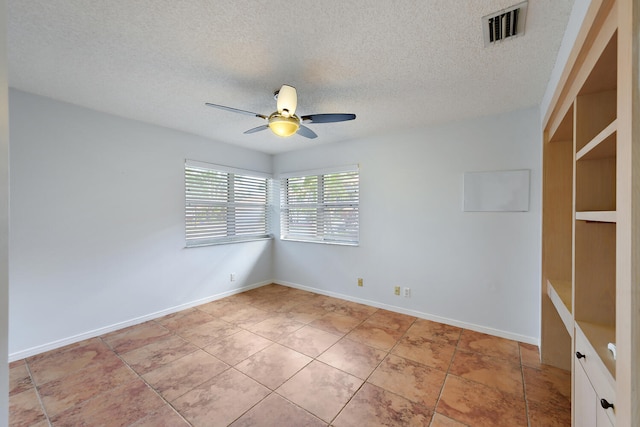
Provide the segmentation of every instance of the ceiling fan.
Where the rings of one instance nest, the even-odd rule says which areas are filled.
[[[317,114],[305,115],[300,117],[295,114],[297,106],[297,90],[293,87],[288,85],[284,85],[273,94],[277,104],[277,110],[268,116],[261,114],[216,104],[210,103],[204,103],[208,106],[242,114],[254,116],[267,120],[268,124],[262,125],[245,131],[244,134],[249,134],[261,131],[269,128],[275,134],[282,137],[286,137],[296,134],[312,139],[317,137],[316,133],[302,124],[304,123],[325,123],[338,122],[352,120],[356,118],[355,114],[337,113]]]

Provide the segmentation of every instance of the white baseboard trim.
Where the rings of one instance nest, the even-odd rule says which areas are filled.
[[[48,351],[63,347],[67,345],[106,334],[121,329],[159,318],[166,315],[210,302],[229,296],[260,287],[269,284],[276,283],[272,280],[249,285],[179,305],[125,321],[103,327],[34,347],[12,353],[9,354],[8,360],[11,362],[29,357]]]
[[[539,346],[539,339],[510,332],[474,324],[447,318],[427,313],[395,306],[375,301],[358,298],[342,294],[311,287],[289,282],[276,280],[273,283],[328,296],[363,304],[420,318],[466,329],[533,345]]]
[[[539,339],[510,332],[456,320],[418,311],[360,298],[285,281],[271,280],[249,285],[193,301],[135,318],[51,342],[9,354],[8,360],[11,362],[22,359],[78,342],[151,320],[183,310],[273,283],[285,286],[367,305],[416,317],[471,330],[499,337],[539,346]]]

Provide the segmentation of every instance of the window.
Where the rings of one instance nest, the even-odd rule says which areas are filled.
[[[281,183],[281,239],[290,240],[351,245],[359,245],[359,173],[357,165],[327,172],[315,173],[288,174],[283,177]]]
[[[185,214],[186,246],[189,247],[270,238],[268,223],[268,210],[270,194],[270,179],[265,175],[255,172],[237,170],[221,166],[187,160],[185,166],[186,203]]]

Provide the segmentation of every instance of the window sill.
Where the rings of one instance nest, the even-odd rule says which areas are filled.
[[[185,245],[184,249],[188,249],[205,247],[231,244],[252,242],[259,241],[273,240],[274,238],[272,235],[267,237],[257,237],[244,239],[234,240],[230,240],[215,242],[210,242],[197,244]]]
[[[355,247],[359,247],[359,242],[354,243],[350,242],[329,241],[313,240],[308,240],[290,237],[281,237],[280,240],[283,241],[288,241],[306,243],[322,244],[329,245],[348,246]]]

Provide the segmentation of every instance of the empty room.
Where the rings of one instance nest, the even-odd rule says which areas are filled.
[[[160,1],[1,0],[0,99],[0,426],[543,426],[639,426],[640,240],[640,88],[640,7],[636,0],[310,1]]]

